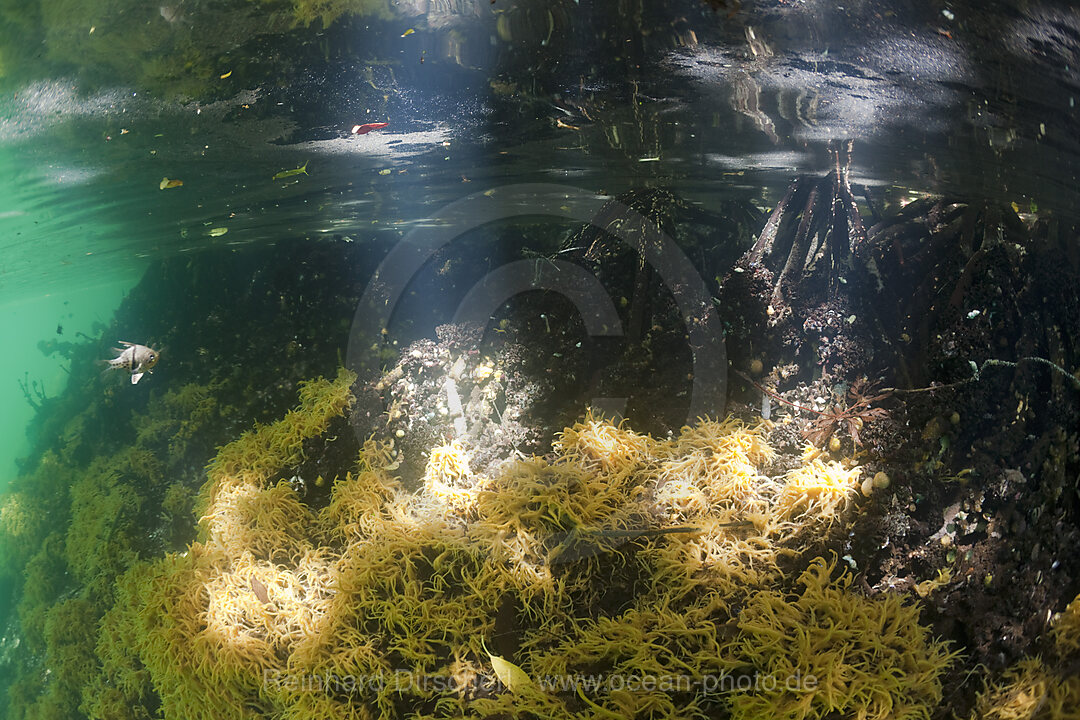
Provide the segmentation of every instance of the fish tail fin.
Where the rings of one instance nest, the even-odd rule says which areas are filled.
[[[107,382],[112,375],[113,371],[118,367],[108,360],[102,360],[97,362],[104,367],[99,374],[99,379],[102,383]]]
[[[307,169],[308,163],[310,161],[306,161],[302,167],[300,168],[300,172],[306,175],[308,175]]]

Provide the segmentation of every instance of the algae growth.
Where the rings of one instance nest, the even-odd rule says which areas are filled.
[[[491,477],[472,477],[458,444],[432,453],[422,487],[409,492],[395,475],[395,449],[369,440],[351,469],[334,479],[327,504],[311,507],[280,477],[352,402],[352,374],[343,370],[334,381],[318,380],[302,385],[299,406],[277,422],[257,427],[221,449],[210,464],[200,503],[199,538],[184,551],[129,562],[95,633],[93,600],[65,599],[45,609],[44,640],[57,679],[43,681],[35,698],[28,680],[16,686],[11,709],[17,718],[46,716],[54,698],[77,704],[89,718],[142,717],[159,703],[164,718],[244,718],[255,712],[286,717],[608,716],[635,717],[730,714],[736,718],[928,716],[941,697],[941,677],[954,655],[918,621],[918,606],[895,596],[867,598],[850,590],[851,576],[823,557],[802,564],[800,545],[841,519],[857,494],[858,472],[813,459],[785,476],[766,477],[768,424],[707,421],[661,441],[589,415],[560,434],[550,457],[518,459]],[[133,498],[103,496],[113,513],[130,512]],[[615,685],[614,678],[657,678],[656,687]],[[84,632],[61,637],[50,628],[77,621]],[[127,540],[96,540],[103,545],[122,557]],[[115,565],[106,565],[97,574],[114,579]]]
[[[1068,718],[1076,696],[1077,599],[1053,622],[1052,641],[997,675],[975,669],[957,626],[942,632],[940,608],[959,589],[990,585],[936,541],[906,585],[870,587],[876,569],[864,547],[919,519],[917,474],[944,474],[948,439],[964,430],[939,403],[931,406],[933,420],[909,423],[917,452],[887,457],[882,436],[900,422],[870,419],[859,446],[838,427],[824,449],[804,443],[814,421],[774,410],[772,423],[744,404],[730,418],[706,418],[669,434],[648,435],[590,413],[566,424],[541,450],[518,434],[498,446],[495,433],[453,436],[454,420],[432,408],[449,372],[500,428],[534,396],[527,393],[500,408],[498,383],[529,377],[498,351],[470,353],[449,342],[420,341],[401,351],[397,368],[360,384],[349,371],[293,386],[280,372],[326,373],[341,326],[339,315],[295,310],[261,336],[219,332],[211,354],[192,341],[206,328],[163,306],[145,288],[131,301],[169,327],[170,362],[146,397],[76,382],[63,412],[48,414],[45,446],[1,506],[6,586],[18,588],[19,676],[8,688],[6,712],[13,718],[600,717],[870,718],[968,716]],[[845,397],[845,385],[817,378],[770,396],[801,412],[819,396]],[[195,303],[253,301],[202,267],[197,275],[211,290],[188,293]],[[356,303],[320,270],[309,280],[347,309]],[[956,505],[943,538],[971,523]],[[279,290],[251,296],[285,309],[285,295]],[[278,396],[296,388],[300,404],[285,412]],[[259,357],[264,363],[222,364],[220,357]],[[749,386],[766,383],[761,360]],[[378,435],[358,444],[355,426]],[[527,414],[530,432],[547,420]],[[907,417],[923,410],[913,399]]]

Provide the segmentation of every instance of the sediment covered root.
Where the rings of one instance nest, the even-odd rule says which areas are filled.
[[[729,346],[732,362],[738,367],[741,354],[755,345],[774,359],[794,360],[805,370],[818,366],[827,372],[865,365],[872,345],[867,339],[867,308],[857,307],[852,290],[856,276],[852,271],[853,253],[865,243],[866,232],[848,179],[852,142],[829,143],[832,170],[823,178],[801,177],[794,181],[774,209],[752,248],[742,256],[724,281],[721,293],[721,308],[740,347]]]

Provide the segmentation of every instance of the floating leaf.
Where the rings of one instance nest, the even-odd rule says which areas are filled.
[[[301,174],[308,175],[307,168],[308,162],[305,162],[303,165],[295,169],[283,170],[274,175],[272,179],[277,180]]]
[[[228,228],[222,227],[217,227],[209,230],[208,234],[212,237],[218,237],[223,235],[228,232]]]
[[[512,693],[517,694],[524,690],[535,689],[535,686],[527,673],[519,666],[499,656],[492,654],[486,647],[483,638],[480,638],[484,652],[488,654],[494,672],[500,683]]]
[[[183,181],[178,179],[171,179],[164,177],[159,184],[159,189],[162,190],[174,188],[179,187],[183,185]]]
[[[533,685],[531,679],[523,669],[499,656],[489,654],[493,669],[502,684],[509,690],[515,694],[524,689]]]

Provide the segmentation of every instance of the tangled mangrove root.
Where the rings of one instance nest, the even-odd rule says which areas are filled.
[[[747,367],[743,356],[762,351],[773,359],[790,358],[805,370],[819,366],[826,372],[844,372],[844,368],[860,368],[866,366],[873,346],[868,335],[871,325],[865,308],[857,307],[850,293],[854,283],[853,260],[866,241],[866,231],[848,180],[852,142],[830,142],[829,147],[832,169],[824,178],[799,177],[793,182],[773,210],[752,248],[745,253],[723,280],[719,299],[725,320],[731,324],[732,334],[743,347],[731,352],[733,365]]]

